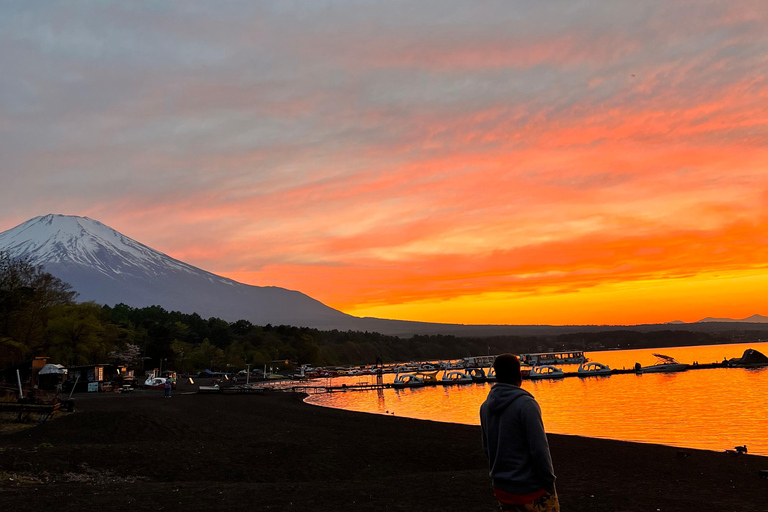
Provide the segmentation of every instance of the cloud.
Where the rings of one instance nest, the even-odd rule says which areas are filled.
[[[339,307],[360,310],[373,304],[391,305],[455,300],[497,292],[564,293],[650,279],[672,280],[715,271],[755,270],[763,256],[756,233],[764,226],[768,130],[764,113],[768,108],[766,13],[761,2],[718,4],[695,2],[429,2],[188,2],[183,4],[47,2],[0,6],[0,180],[0,222],[9,228],[33,216],[53,212],[88,215],[162,251],[210,270],[264,284],[293,287]]]

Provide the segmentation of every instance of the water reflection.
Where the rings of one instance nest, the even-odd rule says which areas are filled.
[[[522,387],[532,393],[541,405],[547,431],[555,433],[627,440],[715,450],[730,449],[737,445],[747,444],[750,453],[768,455],[768,440],[765,436],[768,419],[768,368],[750,370],[717,368],[669,374],[627,374],[604,377],[572,378],[553,380],[525,381]],[[351,392],[312,396],[306,401],[319,405],[360,411],[458,423],[479,424],[478,410],[490,388],[490,384],[468,384],[445,387],[441,386],[396,390],[392,389],[364,392]],[[747,347],[768,354],[768,343],[743,345],[731,345],[645,350],[590,352],[590,359],[618,368],[631,368],[636,361],[646,366],[654,361],[653,352],[661,352],[687,363],[698,361],[702,364],[740,356]],[[576,366],[566,367],[565,371],[576,371]]]

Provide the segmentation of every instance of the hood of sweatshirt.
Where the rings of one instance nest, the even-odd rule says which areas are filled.
[[[520,398],[527,397],[534,398],[531,394],[519,387],[512,384],[500,383],[496,383],[491,389],[486,401],[489,411],[494,414],[498,414],[508,407],[514,402]]]

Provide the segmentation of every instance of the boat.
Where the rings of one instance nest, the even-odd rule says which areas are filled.
[[[214,385],[199,385],[198,388],[198,393],[217,393],[221,391],[220,385],[216,384]]]
[[[402,375],[398,374],[392,384],[392,388],[406,388],[423,387],[425,384],[424,380],[420,376],[413,374],[408,374]]]
[[[559,368],[552,365],[541,365],[537,366],[534,366],[531,370],[528,377],[533,380],[540,379],[546,379],[561,378],[565,376],[564,372]]]
[[[604,375],[610,375],[612,371],[609,366],[596,362],[586,362],[582,363],[578,369],[577,373],[579,377],[597,376]]]
[[[464,371],[465,375],[469,376],[473,382],[478,382],[480,383],[485,382],[489,379],[483,368],[466,368]]]
[[[443,385],[458,384],[465,384],[472,383],[473,379],[471,375],[463,372],[457,371],[450,371],[446,370],[441,378],[438,382]]]
[[[421,371],[416,373],[415,375],[422,379],[425,385],[434,385],[438,384],[437,373],[438,375],[438,370],[427,372]]]
[[[587,361],[583,351],[563,351],[561,352],[554,352],[534,353],[520,354],[519,358],[521,363],[522,364],[534,366],[539,365],[564,364],[580,364]]]
[[[657,358],[656,364],[645,367],[641,367],[640,372],[643,373],[667,373],[685,371],[690,365],[680,363],[672,357],[661,354],[654,353],[653,355]]]
[[[468,357],[464,358],[461,364],[466,368],[479,368],[488,367],[492,365],[496,357],[489,355],[487,356],[480,356]]]
[[[488,372],[486,376],[486,381],[489,382],[496,382],[497,380],[495,372],[495,369],[492,367],[490,367]]]
[[[750,349],[745,350],[741,358],[733,358],[728,360],[724,360],[723,365],[730,367],[753,368],[757,368],[765,366],[768,366],[768,357],[756,350],[750,348]]]
[[[144,385],[145,388],[154,389],[164,389],[165,383],[167,379],[162,377],[157,377],[151,376],[145,380]]]

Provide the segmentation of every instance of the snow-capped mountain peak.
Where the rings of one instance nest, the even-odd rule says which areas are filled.
[[[224,283],[231,284],[230,280],[213,275],[172,258],[142,244],[95,220],[85,217],[51,214],[31,219],[16,227],[0,234],[0,248],[9,251],[12,256],[27,259],[32,263],[46,266],[57,265],[80,265],[87,266],[106,275],[146,273],[150,275],[164,274],[170,272],[188,272],[194,274],[203,273]]]
[[[47,215],[34,218],[0,234],[0,250],[8,251],[13,257],[27,259],[31,263],[43,266],[46,271],[72,285],[79,294],[79,300],[90,300],[109,305],[121,303],[137,307],[159,305],[167,309],[230,320],[247,319],[261,325],[266,323],[329,328],[345,327],[351,317],[333,309],[302,293],[281,288],[252,286],[219,276],[175,259],[140,243],[97,221],[86,217],[59,215]]]

